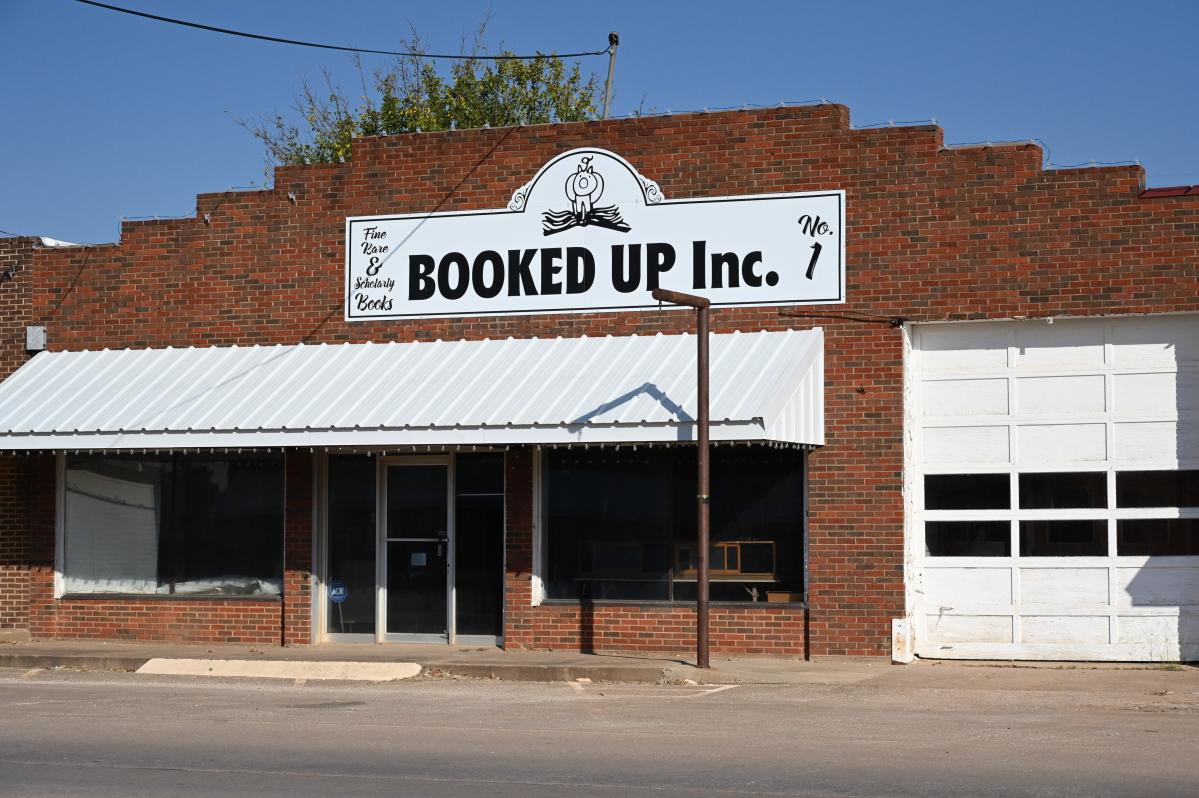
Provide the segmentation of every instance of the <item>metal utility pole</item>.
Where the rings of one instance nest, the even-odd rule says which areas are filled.
[[[619,44],[619,35],[615,32],[609,33],[609,60],[608,71],[605,89],[602,113],[602,118],[606,120],[609,116],[610,105],[612,93],[612,87],[617,49]]]
[[[698,470],[697,479],[697,527],[696,666],[705,669],[709,667],[709,502],[710,496],[709,395],[709,316],[710,302],[707,298],[659,288],[653,290],[651,296],[658,301],[695,308],[697,320],[697,399],[698,403],[696,429]]]

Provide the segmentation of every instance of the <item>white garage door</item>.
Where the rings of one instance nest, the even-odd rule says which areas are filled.
[[[924,657],[972,658],[1151,660],[1199,659],[1199,315],[1164,315],[1083,320],[927,324],[913,327],[908,389],[909,605],[912,609],[917,653]]]

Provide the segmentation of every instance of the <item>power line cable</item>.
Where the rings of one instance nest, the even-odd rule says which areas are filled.
[[[304,41],[240,31],[157,15],[90,0],[75,0],[83,4],[129,15],[206,31],[263,41],[307,47],[364,54],[400,56],[411,56],[433,59],[468,60],[532,60],[549,57],[570,58],[606,55],[610,53],[610,47],[595,51],[567,53],[539,53],[535,55],[518,55],[512,54],[490,55],[440,54],[412,51],[394,51],[360,48]]]

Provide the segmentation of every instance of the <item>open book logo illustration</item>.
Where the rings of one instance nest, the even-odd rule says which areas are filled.
[[[604,177],[593,169],[593,156],[583,156],[575,172],[568,177],[565,184],[565,193],[571,204],[571,210],[543,212],[543,235],[548,236],[581,226],[594,226],[622,232],[629,232],[631,228],[623,219],[619,210],[615,205],[601,206],[596,205],[604,190]]]

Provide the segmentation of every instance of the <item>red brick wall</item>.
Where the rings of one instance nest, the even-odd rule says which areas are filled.
[[[313,530],[313,499],[312,494],[314,457],[306,451],[289,451],[286,455],[285,499],[284,588],[283,643],[290,645],[311,643],[312,601],[311,589]]]
[[[29,509],[27,501],[28,475],[28,458],[21,456],[0,456],[0,630],[27,630],[29,591],[27,538]]]
[[[40,239],[29,237],[0,238],[0,275],[12,268],[14,272],[14,278],[0,282],[0,379],[4,379],[29,359],[25,349],[25,338],[26,326],[31,325],[34,247],[40,243]]]
[[[51,596],[52,584],[40,580],[35,583],[34,620],[31,630],[35,638],[92,639],[200,643],[241,643],[267,645],[278,645],[280,641],[280,603],[272,600],[198,599],[167,599],[89,598],[53,600]]]
[[[27,501],[29,474],[27,457],[0,454],[0,630],[27,630],[29,593],[28,546],[29,506]],[[14,278],[0,283],[0,381],[29,359],[25,349],[25,330],[30,323],[33,249],[39,239],[23,237],[19,238],[0,238],[0,275],[10,268],[16,269]]]
[[[914,321],[1193,310],[1198,292],[1199,195],[1142,199],[1143,169],[1129,166],[1043,171],[1041,148],[1028,144],[946,149],[937,126],[851,130],[847,108],[827,105],[518,128],[418,134],[359,140],[351,164],[278,169],[274,191],[200,195],[196,219],[124,223],[120,245],[37,252],[34,316],[45,319],[54,348],[408,340],[679,331],[690,322],[686,314],[649,312],[345,323],[341,304],[345,215],[498,208],[553,155],[574,147],[598,145],[623,155],[671,198],[842,188],[847,192],[847,305],[808,308],[811,318],[783,318],[775,308],[721,309],[713,313],[714,331],[826,327],[827,446],[811,456],[810,632],[812,653],[883,654],[889,650],[890,618],[903,614],[902,435],[902,345],[899,331],[835,317],[842,312],[906,317]],[[509,628],[514,644],[553,644],[563,609],[513,613]],[[527,589],[511,573],[507,584],[510,609]],[[789,611],[785,645],[797,649],[803,640]],[[641,644],[630,629],[605,639],[630,647]],[[519,546],[508,565],[521,568]],[[528,524],[512,517],[510,530]]]
[[[528,648],[537,646],[539,631],[536,615],[532,606],[533,597],[532,584],[534,504],[533,484],[534,454],[532,448],[521,447],[509,450],[506,457],[505,492],[505,570],[504,593],[504,635],[506,648]]]

